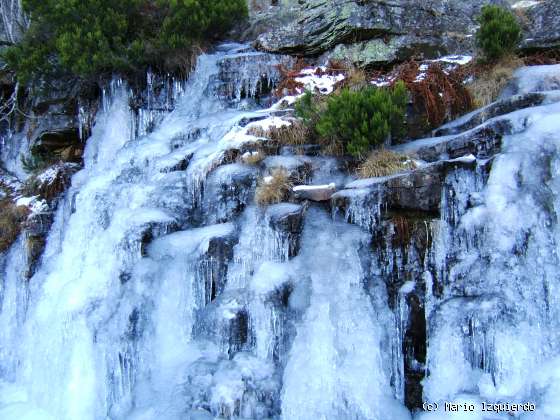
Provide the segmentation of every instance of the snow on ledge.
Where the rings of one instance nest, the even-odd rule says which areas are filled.
[[[306,90],[316,91],[317,90],[323,94],[331,94],[334,90],[334,86],[339,82],[345,79],[344,74],[330,75],[326,74],[316,75],[317,68],[306,68],[299,73],[304,76],[294,78],[297,82],[302,83]],[[318,68],[323,72],[326,72],[327,68],[323,66]]]
[[[529,0],[521,0],[512,5],[511,7],[514,9],[529,8],[537,5],[541,3],[541,1]]]
[[[336,187],[335,183],[329,183],[331,184],[319,185],[302,185],[293,187],[293,192],[306,191],[324,190],[329,189],[336,189]]]
[[[445,56],[434,60],[430,60],[430,62],[440,62],[448,64],[465,65],[469,63],[473,60],[473,57],[469,55],[448,55],[450,56]]]

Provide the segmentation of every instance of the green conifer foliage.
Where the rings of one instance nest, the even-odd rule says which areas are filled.
[[[235,24],[247,15],[247,6],[245,0],[24,0],[22,5],[31,18],[31,25],[22,42],[7,49],[3,57],[22,82],[39,77],[67,74],[91,80],[103,73],[143,71],[148,66],[160,67],[171,56],[180,54],[187,55],[198,45],[206,43],[225,35]]]
[[[391,89],[369,87],[356,92],[346,89],[328,99],[325,110],[321,115],[315,127],[319,137],[330,139],[341,142],[345,147],[347,153],[356,157],[364,157],[372,147],[379,146],[392,137],[402,135],[407,99],[407,92],[403,82],[399,82]]]
[[[508,10],[495,5],[487,5],[482,8],[482,12],[478,19],[480,27],[476,35],[477,44],[482,51],[486,59],[490,61],[498,60],[504,56],[513,53],[521,40],[522,34],[521,28],[514,14]]]

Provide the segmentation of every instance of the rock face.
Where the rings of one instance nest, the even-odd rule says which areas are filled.
[[[442,361],[435,362],[430,358],[439,350],[449,351],[451,364],[456,364],[455,351],[448,350],[451,341],[448,332],[467,327],[459,335],[466,348],[477,340],[486,339],[488,331],[519,328],[519,320],[513,317],[503,291],[511,282],[510,271],[494,261],[486,265],[480,255],[502,255],[486,241],[485,233],[504,223],[509,228],[517,223],[511,220],[504,222],[506,212],[494,201],[488,201],[488,193],[501,198],[506,196],[514,203],[522,202],[524,188],[532,191],[536,208],[549,206],[548,185],[551,179],[547,152],[534,128],[539,124],[530,119],[538,115],[556,125],[558,108],[558,98],[554,90],[547,93],[525,93],[525,83],[532,87],[543,84],[537,81],[559,70],[557,66],[527,68],[519,74],[511,91],[523,94],[509,97],[468,115],[435,132],[445,136],[413,142],[398,149],[430,162],[410,172],[392,176],[352,182],[332,197],[334,216],[342,214],[346,221],[360,225],[372,234],[371,251],[374,258],[372,284],[382,278],[386,286],[389,306],[394,310],[396,325],[400,335],[393,354],[403,357],[396,365],[392,383],[409,408],[420,407],[424,399],[438,390],[431,384],[439,379],[433,368]],[[513,254],[516,267],[523,265],[531,252],[531,236],[521,234],[507,244],[506,260]],[[465,358],[473,368],[492,371],[487,354],[473,347]],[[505,185],[511,178],[515,191],[511,196],[496,194],[495,185]],[[476,217],[485,211],[496,212],[491,224],[481,224]],[[465,238],[469,238],[482,253],[467,257]],[[526,161],[523,173],[518,166],[508,167],[515,156],[522,156]],[[503,348],[490,350],[498,358],[509,350]],[[520,226],[525,230],[526,224],[522,211]],[[500,280],[501,269],[507,274]]]
[[[476,127],[493,118],[500,116],[522,109],[541,105],[545,103],[549,100],[555,100],[556,94],[548,94],[541,92],[532,92],[522,95],[515,95],[498,102],[493,103],[488,106],[478,110],[461,118],[460,120],[453,123],[434,130],[434,134],[436,137],[459,133]]]
[[[282,237],[287,245],[287,256],[290,258],[298,254],[300,246],[300,238],[303,228],[303,220],[305,209],[303,206],[289,203],[280,203],[269,207],[266,212],[269,222],[270,228]]]
[[[94,118],[81,118],[81,109],[88,108],[93,115],[97,106],[96,101],[86,104],[81,104],[78,98],[78,92],[61,81],[45,90],[45,94],[34,96],[31,110],[33,117],[30,121],[27,128],[27,136],[30,141],[30,151],[34,154],[50,160],[55,157],[68,162],[81,162],[84,146],[82,139],[87,138]]]
[[[520,16],[523,18],[527,30],[526,37],[521,46],[526,49],[535,49],[556,48],[560,47],[560,0],[543,0],[545,1],[527,2],[529,7],[522,7],[518,8]]]
[[[460,168],[473,169],[475,165],[474,159],[470,160],[440,161],[415,170],[411,172],[383,178],[354,182],[347,185],[345,190],[340,191],[332,196],[333,208],[347,212],[353,202],[359,202],[367,206],[383,202],[388,211],[418,211],[436,215],[439,213],[442,191],[447,174]]]
[[[442,54],[469,51],[473,46],[473,33],[476,27],[475,18],[482,6],[488,2],[476,0],[467,2],[456,0],[441,2],[432,0],[419,3],[412,0],[402,0],[389,3],[384,1],[361,1],[305,0],[300,2],[293,19],[262,34],[257,38],[256,44],[259,48],[267,51],[291,53],[301,55],[318,55],[333,49],[332,58],[339,59],[349,58],[361,65],[382,64],[405,59],[415,56],[434,57]],[[498,1],[491,2],[507,6],[506,2]]]

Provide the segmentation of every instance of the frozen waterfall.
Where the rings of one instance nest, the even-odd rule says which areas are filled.
[[[128,86],[116,80],[105,90],[101,109],[86,147],[84,168],[78,172],[58,209],[38,271],[29,281],[23,278],[23,242],[19,240],[0,259],[0,419],[84,420],[263,419],[385,420],[430,419],[508,419],[510,414],[478,411],[482,402],[534,403],[537,411],[514,414],[521,419],[550,420],[560,419],[560,224],[560,66],[522,69],[501,101],[539,92],[543,101],[537,106],[491,115],[493,109],[477,111],[444,128],[445,136],[412,142],[400,147],[423,161],[417,173],[362,181],[350,180],[334,159],[317,156],[295,156],[277,147],[260,167],[243,164],[238,157],[268,140],[249,135],[251,125],[272,124],[287,111],[275,107],[265,108],[258,100],[279,80],[276,66],[283,58],[255,52],[243,45],[226,44],[201,57],[188,82],[174,85],[168,112],[130,112]],[[338,190],[329,206],[315,203],[282,203],[262,209],[252,203],[258,178],[277,165],[304,172],[310,184],[336,183]],[[426,183],[440,175],[440,189],[418,189],[424,207],[409,218],[401,193],[419,172]],[[500,138],[483,150],[477,144],[472,156],[454,155],[453,145],[483,128],[489,132],[505,125]],[[418,402],[475,402],[477,413],[423,412]]]

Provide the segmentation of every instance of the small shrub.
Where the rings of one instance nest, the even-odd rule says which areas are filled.
[[[372,153],[363,164],[359,167],[358,174],[360,178],[367,178],[388,176],[408,170],[414,169],[417,167],[414,163],[408,156],[399,154],[388,150],[379,150]]]
[[[29,209],[24,206],[16,206],[11,199],[7,198],[0,201],[0,253],[6,251],[16,240],[21,231],[21,225],[29,213]]]
[[[279,203],[287,199],[289,193],[292,187],[289,174],[287,170],[283,168],[279,168],[272,171],[271,175],[260,180],[255,193],[255,201],[260,206],[264,206]]]
[[[294,110],[297,117],[301,119],[309,126],[313,125],[319,120],[321,112],[320,108],[320,103],[319,96],[314,94],[310,91],[306,91],[300,98],[298,98],[294,105]]]
[[[477,45],[482,51],[487,60],[492,61],[499,59],[509,54],[513,53],[521,39],[522,33],[521,28],[514,14],[506,9],[502,7],[494,5],[487,5],[482,8],[482,12],[478,19],[480,27],[476,35]]]
[[[475,70],[473,80],[467,87],[473,99],[474,106],[479,107],[485,106],[495,101],[511,79],[515,70],[524,65],[523,60],[513,56],[507,56],[490,65],[483,66]]]
[[[391,89],[382,89],[371,87],[355,92],[345,88],[337,95],[330,97],[327,101],[325,111],[321,114],[315,127],[317,134],[326,141],[341,142],[347,153],[355,157],[360,157],[366,154],[372,147],[381,145],[392,137],[401,135],[404,124],[405,110],[407,99],[407,93],[404,83],[399,82]]]

